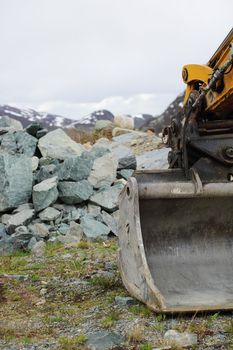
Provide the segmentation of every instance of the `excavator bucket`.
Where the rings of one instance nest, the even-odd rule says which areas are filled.
[[[163,171],[146,171],[136,172],[135,177],[131,177],[120,195],[119,256],[119,264],[123,282],[129,293],[156,311],[163,312],[182,312],[208,310],[222,310],[233,309],[233,182],[220,182],[203,184],[196,178],[192,181],[187,181],[181,169],[171,169]]]

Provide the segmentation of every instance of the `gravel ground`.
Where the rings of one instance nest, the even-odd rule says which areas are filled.
[[[115,239],[92,243],[82,242],[78,244],[66,246],[48,244],[44,258],[33,258],[29,253],[19,253],[12,256],[1,257],[0,262],[0,349],[95,349],[94,345],[89,344],[96,333],[106,336],[108,340],[112,337],[119,343],[111,348],[118,349],[151,350],[157,347],[165,349],[177,349],[181,348],[164,340],[164,334],[171,329],[181,332],[189,332],[197,335],[197,344],[193,345],[192,349],[233,349],[233,321],[231,313],[221,313],[182,315],[173,315],[155,314],[146,307],[133,299],[124,299],[129,296],[122,284],[117,267],[117,243]],[[111,349],[103,344],[102,349]]]

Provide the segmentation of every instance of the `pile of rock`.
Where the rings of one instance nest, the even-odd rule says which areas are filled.
[[[111,234],[117,234],[118,196],[126,181],[136,168],[136,158],[130,149],[118,143],[111,143],[107,140],[100,140],[90,150],[86,150],[83,145],[77,143],[70,139],[62,129],[57,129],[48,133],[38,124],[29,125],[24,131],[19,122],[12,121],[11,119],[2,117],[0,121],[0,169],[1,173],[0,184],[0,254],[6,254],[19,249],[31,249],[42,241],[71,243],[80,241],[84,237],[88,239],[93,239]]]

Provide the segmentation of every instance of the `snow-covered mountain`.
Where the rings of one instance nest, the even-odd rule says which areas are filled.
[[[44,128],[46,128],[50,130],[60,127],[64,128],[72,122],[72,119],[62,117],[62,116],[52,114],[48,113],[41,113],[36,111],[32,109],[22,109],[14,107],[7,105],[0,105],[0,116],[7,116],[11,118],[15,119],[21,122],[23,126],[23,127],[27,127],[29,124],[34,123],[38,123],[42,124]]]
[[[102,110],[96,111],[80,119],[72,119],[68,118],[58,115],[47,113],[38,112],[32,109],[22,109],[14,107],[7,105],[0,105],[0,116],[7,116],[14,119],[19,120],[23,125],[25,127],[32,123],[40,123],[45,128],[51,130],[59,127],[64,128],[76,128],[82,130],[92,129],[95,125],[97,120],[108,120],[113,122],[114,116],[110,111],[106,110]],[[135,128],[138,129],[149,123],[153,118],[153,116],[148,114],[138,114],[134,116],[133,115]]]
[[[170,104],[161,115],[154,117],[149,123],[144,126],[147,128],[153,128],[156,134],[159,134],[165,126],[170,124],[172,118],[182,112],[183,103],[184,97],[184,93],[181,93],[181,94],[177,96],[175,100],[171,103]]]

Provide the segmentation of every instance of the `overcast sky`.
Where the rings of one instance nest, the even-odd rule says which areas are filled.
[[[182,65],[189,63],[206,63],[232,27],[233,0],[197,0],[193,1],[183,0],[0,0],[1,17],[0,22],[0,104],[9,104],[21,107],[30,107],[35,109],[59,114],[77,119],[97,109],[107,108],[115,114],[122,113],[161,113],[170,101],[185,88],[181,78]]]

